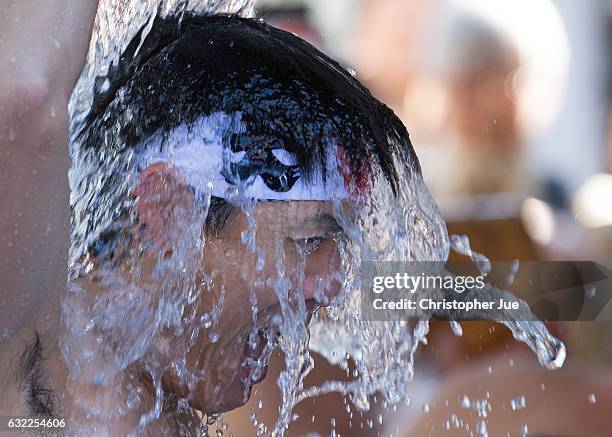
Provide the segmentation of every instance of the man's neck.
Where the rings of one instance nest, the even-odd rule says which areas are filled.
[[[89,382],[67,380],[63,400],[65,408],[70,411],[68,416],[74,429],[78,429],[78,435],[95,435],[103,430],[106,435],[124,435],[137,430],[142,431],[147,435],[185,435],[185,430],[191,430],[192,435],[196,435],[200,425],[200,419],[191,408],[182,410],[174,399],[166,396],[161,404],[157,402],[153,388],[148,383],[127,370],[118,375],[115,379],[107,380],[102,386]],[[139,404],[131,409],[127,406],[131,404]],[[155,413],[158,408],[162,409],[161,413]]]
[[[66,418],[75,435],[95,435],[105,429],[109,435],[123,435],[138,428],[141,417],[157,408],[154,392],[148,384],[140,382],[139,407],[132,410],[127,409],[128,395],[133,397],[139,378],[127,377],[128,372],[120,372],[112,382],[101,385],[70,379],[58,343],[58,314],[47,313],[27,328],[13,336],[6,348],[9,352],[0,358],[0,416],[50,416]],[[198,430],[199,419],[193,412],[177,413],[177,404],[165,401],[159,418],[151,421],[146,428],[146,433],[161,435],[165,434],[179,435],[179,429]],[[91,417],[101,417],[97,421]]]

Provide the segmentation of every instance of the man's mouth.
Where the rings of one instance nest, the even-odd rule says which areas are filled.
[[[269,357],[272,351],[274,340],[279,334],[270,328],[259,328],[248,335],[245,341],[242,362],[240,368],[240,378],[247,387],[262,382],[267,374]]]
[[[265,379],[268,369],[268,364],[271,354],[278,343],[280,333],[279,328],[272,323],[271,325],[259,327],[251,331],[247,336],[244,343],[243,354],[239,372],[239,377],[248,393],[253,385],[260,383]],[[312,315],[321,305],[313,300],[306,301],[307,317],[305,321],[307,326],[310,322]],[[274,305],[268,313],[272,314],[278,309]]]

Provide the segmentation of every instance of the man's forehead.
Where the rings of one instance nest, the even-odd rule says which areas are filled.
[[[298,219],[301,221],[309,217],[313,217],[320,213],[331,212],[334,204],[330,201],[313,201],[309,200],[299,201],[263,201],[257,202],[255,209],[255,214],[256,218],[260,217],[265,218],[278,218],[295,220]]]
[[[296,230],[302,227],[315,227],[321,224],[321,218],[331,216],[333,209],[333,203],[330,201],[269,201],[267,202],[258,202],[255,211],[255,217],[258,228],[266,228],[271,230],[286,231]]]

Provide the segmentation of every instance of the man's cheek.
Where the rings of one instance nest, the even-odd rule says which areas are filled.
[[[317,294],[322,291],[328,298],[332,298],[338,295],[341,289],[341,283],[337,278],[340,265],[340,256],[334,241],[324,241],[318,249],[307,261],[304,282],[304,293],[305,299],[316,299]]]

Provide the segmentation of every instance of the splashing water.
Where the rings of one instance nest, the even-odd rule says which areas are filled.
[[[231,13],[247,16],[253,15],[253,5],[256,0],[100,0],[98,12],[95,19],[92,38],[88,52],[86,65],[71,97],[69,108],[71,127],[71,132],[77,131],[79,126],[84,120],[93,104],[93,96],[95,87],[101,91],[110,86],[109,80],[104,80],[96,84],[96,78],[106,78],[113,66],[117,66],[121,55],[125,52],[129,42],[141,31],[143,39],[150,32],[156,17],[180,16],[188,12],[192,12],[200,14]]]
[[[110,84],[95,78],[107,76],[137,32],[148,33],[156,16],[180,15],[186,11],[252,14],[252,1],[154,1],[101,1],[87,64],[70,102],[72,167],[70,175],[73,226],[71,236],[69,287],[63,306],[62,352],[69,367],[68,395],[74,404],[73,424],[81,435],[113,435],[113,423],[129,423],[129,436],[168,426],[163,417],[185,418],[204,435],[224,406],[211,405],[204,427],[189,406],[205,390],[221,398],[221,393],[235,389],[234,382],[239,378],[242,402],[248,398],[251,384],[262,379],[273,348],[281,348],[286,365],[277,382],[283,398],[276,424],[269,430],[254,418],[257,435],[284,436],[292,421],[294,407],[305,399],[331,392],[346,394],[358,411],[368,411],[372,394],[380,393],[389,404],[409,401],[410,383],[414,374],[414,356],[420,344],[426,344],[431,314],[425,314],[413,329],[406,321],[375,322],[362,319],[360,309],[360,268],[362,261],[446,261],[451,248],[472,258],[485,273],[491,267],[487,258],[472,251],[466,238],[447,236],[446,226],[418,171],[395,162],[401,184],[395,194],[384,177],[375,177],[369,196],[352,203],[334,199],[331,211],[347,236],[336,240],[341,259],[340,274],[333,278],[341,281],[341,293],[329,301],[323,291],[330,283],[322,280],[314,294],[320,303],[330,304],[308,323],[310,309],[302,293],[295,293],[291,281],[303,282],[307,254],[302,252],[288,269],[289,258],[281,246],[271,254],[263,250],[257,237],[257,205],[235,192],[232,201],[246,216],[247,228],[240,237],[245,251],[253,255],[252,272],[263,272],[265,266],[274,265],[274,276],[253,282],[243,319],[250,322],[245,332],[238,332],[232,342],[225,341],[222,326],[230,295],[220,277],[237,260],[232,253],[223,253],[227,263],[222,269],[205,270],[208,239],[203,233],[211,207],[211,191],[174,188],[165,207],[175,226],[166,230],[161,244],[152,250],[147,241],[124,231],[137,223],[132,193],[143,169],[141,150],[131,149],[120,151],[84,149],[77,134],[91,107],[94,94]],[[565,356],[563,344],[549,334],[542,322],[507,322],[515,338],[529,345],[544,367],[561,367]],[[321,386],[304,388],[304,379],[315,367],[310,352],[315,350],[333,364],[346,368],[351,364],[355,378],[349,381],[328,381]],[[205,357],[192,357],[204,337],[211,350],[228,357],[221,365],[204,367]],[[279,313],[267,318],[260,297],[265,288],[273,289]],[[483,419],[478,432],[486,436],[487,402],[474,402]],[[179,395],[167,396],[168,374],[177,382]],[[237,362],[235,350],[248,350],[246,363]],[[228,383],[218,376],[229,369],[237,376]],[[492,287],[483,291],[491,297],[502,296],[504,292]],[[84,387],[98,394],[90,399],[82,395]],[[461,335],[461,325],[451,322],[454,334]],[[174,145],[163,142],[171,156]],[[191,435],[192,430],[183,430],[180,435]],[[150,199],[153,208],[161,199]]]

